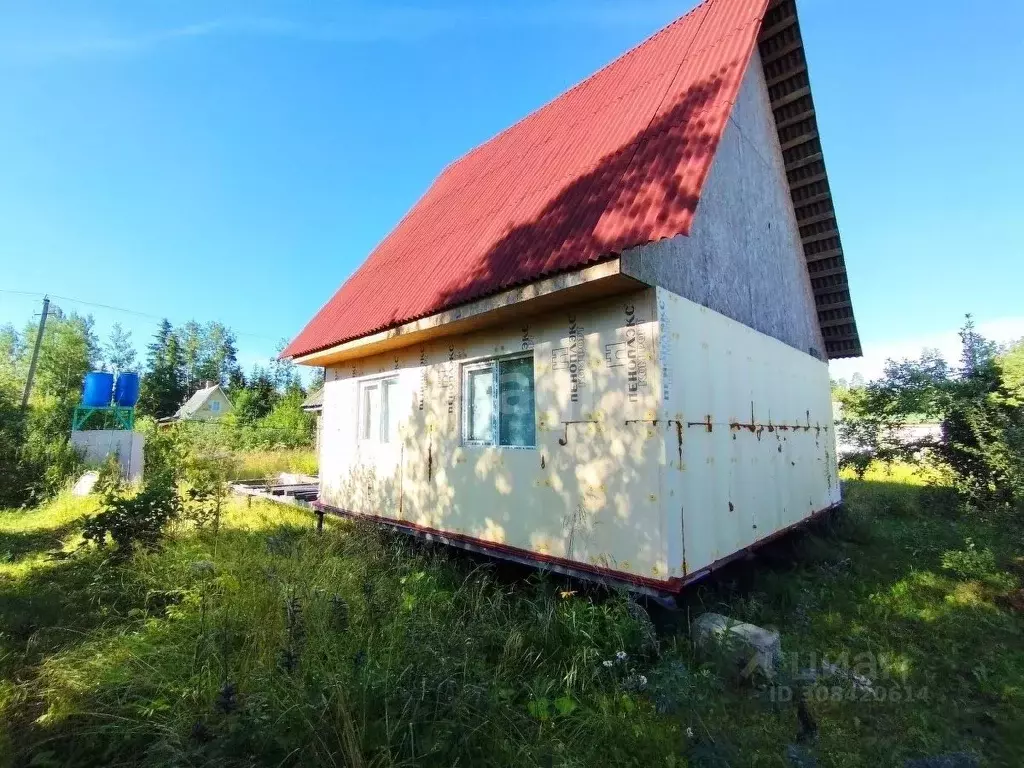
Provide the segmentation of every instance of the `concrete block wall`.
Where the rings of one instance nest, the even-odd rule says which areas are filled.
[[[144,434],[122,430],[86,430],[71,432],[71,443],[83,456],[86,463],[91,466],[97,466],[112,454],[118,455],[123,476],[131,481],[141,479],[144,465]]]

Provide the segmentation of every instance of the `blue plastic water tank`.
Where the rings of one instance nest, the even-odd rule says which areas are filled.
[[[138,401],[140,390],[140,378],[138,373],[130,372],[123,372],[118,374],[116,385],[114,391],[114,401],[117,406],[124,407],[134,407]]]
[[[112,373],[96,371],[86,373],[83,384],[82,405],[89,407],[105,407],[110,405],[114,381],[114,377]]]

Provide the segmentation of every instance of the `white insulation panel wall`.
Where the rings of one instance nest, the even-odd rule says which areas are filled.
[[[327,370],[320,455],[321,501],[329,507],[476,540],[496,548],[602,571],[657,589],[676,589],[704,568],[839,502],[827,365],[813,357],[667,290],[651,288],[528,319],[515,325],[454,336],[334,366]],[[463,368],[491,358],[526,353],[534,357],[536,444],[531,447],[468,446],[464,439]],[[367,440],[361,433],[361,389],[388,379],[397,426],[389,441]]]
[[[676,425],[676,434],[667,439],[662,491],[668,524],[682,527],[683,570],[690,575],[841,501],[827,363],[662,288],[657,289],[663,395],[662,416]]]
[[[322,503],[344,511],[377,516],[540,555],[658,582],[681,574],[670,564],[668,539],[680,531],[665,532],[660,488],[665,442],[655,422],[661,398],[653,288],[642,291],[535,317],[515,325],[450,337],[329,368],[325,387],[320,465]],[[492,357],[525,352],[533,354],[536,404],[536,447],[473,447],[463,442],[462,367]],[[359,389],[376,378],[395,378],[399,413],[398,438],[384,444],[359,439]]]

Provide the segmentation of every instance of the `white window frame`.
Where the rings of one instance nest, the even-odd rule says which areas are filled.
[[[211,400],[209,406],[210,404],[210,411],[216,413],[220,411],[221,404],[219,400]]]
[[[357,441],[362,444],[385,445],[390,445],[390,415],[388,404],[387,389],[392,386],[398,387],[400,380],[398,376],[392,375],[385,375],[363,379],[358,382],[356,416]],[[379,392],[379,415],[376,433],[366,437],[364,430],[366,417],[366,391],[376,388]],[[395,414],[395,418],[400,418],[400,414]]]
[[[498,375],[499,363],[517,359],[529,359],[534,362],[533,350],[506,355],[483,358],[462,364],[460,401],[461,409],[462,442],[464,446],[476,447],[486,447],[504,450],[536,450],[536,373],[534,367],[534,445],[500,445],[500,389]],[[489,440],[473,440],[468,437],[471,433],[470,425],[469,378],[472,373],[488,369],[492,371],[492,403],[491,436]]]
[[[497,366],[497,359],[462,364],[462,373],[461,405],[462,413],[462,433],[464,445],[486,447],[496,445],[498,398],[496,376]],[[492,405],[490,430],[491,436],[490,440],[474,440],[469,437],[471,433],[470,420],[469,383],[470,377],[474,372],[490,370],[492,374],[492,390],[491,397]]]

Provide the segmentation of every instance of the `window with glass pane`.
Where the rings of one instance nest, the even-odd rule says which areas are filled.
[[[363,386],[362,422],[361,439],[369,441],[377,440],[379,436],[380,416],[380,387],[376,384]]]
[[[359,439],[363,441],[389,443],[397,440],[397,427],[400,420],[401,412],[398,401],[398,378],[381,379],[362,383],[359,407]]]
[[[493,390],[494,368],[492,364],[485,367],[473,369],[467,372],[466,380],[467,419],[467,430],[466,439],[474,442],[493,443]]]
[[[535,447],[535,406],[533,356],[496,360],[473,364],[464,368],[463,413],[465,441],[470,444]]]
[[[535,446],[535,405],[533,360],[531,356],[498,361],[499,444],[506,446]]]

